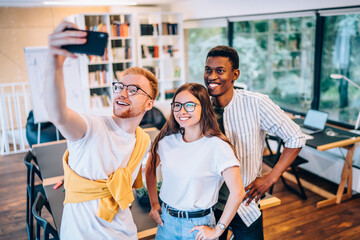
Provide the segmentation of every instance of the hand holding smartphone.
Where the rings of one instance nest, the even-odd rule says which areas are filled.
[[[70,52],[74,53],[78,53],[90,55],[96,55],[100,56],[104,55],[105,49],[107,45],[108,37],[108,33],[102,32],[89,31],[81,30],[73,28],[67,28],[63,31],[71,30],[72,31],[80,31],[87,32],[86,40],[87,38],[87,40],[85,44],[77,45],[65,45],[61,47],[61,48],[65,49]]]

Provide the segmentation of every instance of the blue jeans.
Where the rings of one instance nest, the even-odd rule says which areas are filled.
[[[205,225],[214,228],[216,224],[215,219],[214,212],[212,211],[207,215],[203,217],[195,218],[179,218],[170,216],[162,203],[162,212],[161,216],[164,226],[157,225],[158,227],[155,239],[158,240],[194,240],[198,231],[196,230],[191,233],[189,232],[194,226]]]
[[[262,215],[254,222],[253,222],[248,228],[237,213],[229,225],[229,228],[230,226],[234,236],[233,240],[262,240],[264,239],[263,234],[263,230]],[[219,240],[224,240],[228,239],[226,238],[228,231],[228,227],[221,236],[220,236]],[[221,210],[215,209],[215,213],[216,219],[220,219],[222,212]]]

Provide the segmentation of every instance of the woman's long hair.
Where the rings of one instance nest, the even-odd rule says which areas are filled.
[[[181,92],[185,91],[189,91],[192,95],[198,99],[201,105],[201,110],[200,127],[203,135],[207,137],[211,137],[213,136],[218,137],[230,145],[234,152],[236,157],[236,152],[234,146],[230,142],[226,136],[222,133],[218,125],[215,114],[213,110],[212,106],[208,92],[206,88],[200,84],[194,83],[187,83],[178,88],[173,97],[172,102],[174,102],[177,95]],[[175,119],[172,109],[169,118],[155,139],[152,145],[151,150],[151,156],[149,160],[151,161],[151,170],[155,173],[156,169],[157,155],[158,144],[160,140],[166,136],[178,133],[185,134],[184,129],[179,125]]]

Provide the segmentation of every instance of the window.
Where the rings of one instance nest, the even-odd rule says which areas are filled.
[[[242,21],[234,22],[233,47],[238,51],[240,60],[240,76],[239,80],[247,85],[249,90],[263,93],[269,95],[270,98],[282,108],[298,112],[305,112],[310,106],[312,100],[313,86],[313,79],[315,23],[315,16],[309,16],[305,17],[296,17],[262,20]]]
[[[189,82],[194,82],[204,84],[203,78],[204,72],[204,68],[207,54],[210,49],[218,45],[226,45],[228,44],[226,32],[226,27],[208,27],[204,28],[192,28],[187,30],[188,37],[187,40],[187,50],[188,76]]]
[[[268,15],[261,15],[231,17],[226,20],[233,24],[224,23],[218,24],[199,24],[187,29],[187,45],[188,81],[193,82],[203,83],[203,71],[206,54],[213,47],[220,44],[229,45],[227,36],[232,36],[231,42],[233,47],[238,51],[240,60],[240,76],[237,82],[246,84],[249,90],[266,94],[283,109],[292,112],[304,113],[312,107],[329,113],[329,120],[336,122],[345,126],[355,125],[360,109],[360,90],[344,79],[333,79],[329,76],[334,73],[343,75],[360,86],[360,8],[350,8],[348,9],[341,9],[318,11],[320,17],[316,17],[314,11]],[[322,36],[322,39],[317,39],[319,48],[315,50],[315,36]],[[319,25],[320,29],[314,29]]]
[[[334,73],[343,75],[350,79],[358,85],[360,85],[360,14],[345,14],[347,15],[329,16],[325,16],[324,33],[324,37],[322,55],[320,91],[320,102],[319,109],[329,113],[329,119],[340,122],[355,125],[356,120],[359,113],[360,105],[360,90],[352,85],[344,79],[333,79],[329,76]]]

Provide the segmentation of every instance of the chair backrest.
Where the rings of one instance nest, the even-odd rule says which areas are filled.
[[[67,144],[66,140],[62,140],[58,141],[50,142],[39,144],[33,144],[33,151],[36,156],[39,168],[42,173],[43,179],[56,176],[60,176],[64,174],[63,171],[62,158],[64,153],[67,148]]]
[[[155,127],[159,130],[161,129],[166,122],[166,119],[162,112],[158,109],[158,108],[154,107],[152,109],[146,112],[142,120],[141,119],[140,127],[145,128]]]
[[[59,240],[59,236],[57,231],[56,230],[46,219],[41,217],[42,210],[45,205],[46,209],[50,212],[50,207],[48,202],[46,198],[39,192],[35,201],[32,208],[32,212],[36,220],[36,239],[39,240],[41,235],[41,228],[43,228],[43,237],[42,239],[46,240],[50,239],[50,235],[54,238],[51,238],[52,239]]]
[[[265,143],[269,151],[270,157],[271,155],[274,159],[279,160],[281,153],[281,148],[283,145],[284,144],[282,139],[278,137],[273,135],[268,135],[268,133],[265,137]],[[273,151],[271,146],[269,142],[269,140],[272,140],[277,142],[276,152]]]
[[[264,155],[263,158],[264,163],[265,163],[271,167],[273,168],[276,165],[280,158],[281,152],[281,147],[282,147],[284,143],[282,139],[276,136],[267,134],[265,137],[265,142],[266,146],[268,149],[269,155]],[[277,143],[276,151],[273,151],[273,148],[275,148],[270,146],[269,140],[276,141]]]
[[[42,177],[38,167],[38,163],[36,158],[31,151],[28,151],[24,158],[24,164],[26,165],[27,169],[27,183],[29,186],[32,182],[32,185],[34,185],[35,177],[35,173],[42,181]]]

